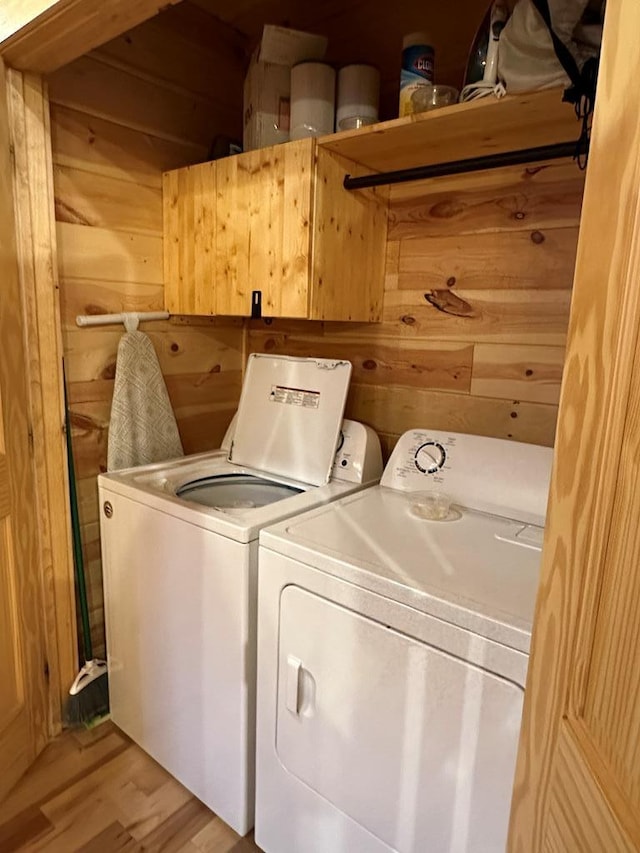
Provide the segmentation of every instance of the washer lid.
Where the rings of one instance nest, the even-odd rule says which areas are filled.
[[[329,481],[351,374],[351,365],[349,361],[252,354],[248,361],[238,410],[236,430],[229,456],[229,461],[265,472],[285,476],[303,483],[320,486]]]

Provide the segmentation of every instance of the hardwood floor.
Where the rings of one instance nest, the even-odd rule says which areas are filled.
[[[50,853],[135,853],[139,851],[161,853],[254,853],[259,850],[250,836],[242,839],[111,723],[107,722],[92,730],[68,731],[48,745],[36,762],[0,806],[0,853],[15,851],[46,851]]]

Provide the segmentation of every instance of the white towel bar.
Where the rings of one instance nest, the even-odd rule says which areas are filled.
[[[170,316],[169,312],[158,311],[154,312],[126,312],[118,314],[77,315],[76,320],[76,325],[83,327],[125,323],[126,318],[134,322],[141,321],[167,320]]]

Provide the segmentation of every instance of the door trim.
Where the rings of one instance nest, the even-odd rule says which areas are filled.
[[[46,636],[49,694],[49,733],[53,735],[61,730],[61,706],[78,667],[73,568],[70,532],[71,528],[68,489],[59,298],[49,107],[46,87],[39,75],[23,73],[9,69],[7,75],[10,138],[13,154],[13,183],[16,235],[27,366],[32,471],[35,481],[35,505],[38,522],[41,577],[44,597],[43,618]]]
[[[579,241],[565,368],[561,393],[549,507],[518,762],[511,815],[510,851],[536,853],[559,830],[551,811],[555,793],[552,779],[560,763],[575,751],[591,658],[593,626],[599,603],[601,569],[607,549],[629,399],[640,326],[640,117],[630,104],[628,92],[637,92],[640,56],[634,35],[640,28],[640,6],[631,0],[622,0],[607,7],[602,54]]]
[[[163,9],[180,1],[178,0],[12,0],[5,0],[0,18],[0,52],[5,62],[15,68],[41,73],[49,73],[67,64],[98,46],[118,36],[157,14]]]
[[[3,745],[8,766],[0,779],[0,798],[45,745],[49,737],[47,721],[48,695],[47,666],[47,646],[43,618],[43,590],[41,580],[36,516],[33,511],[35,501],[28,410],[27,366],[15,234],[12,163],[8,124],[7,90],[4,65],[0,59],[0,263],[2,274],[0,293],[0,339],[2,343],[0,362],[0,382],[2,402],[0,445],[7,458],[8,492],[2,500],[7,519],[11,517],[10,554],[3,557],[14,602],[15,623],[12,628],[20,671],[20,680],[16,693],[18,700],[14,717],[3,731]]]

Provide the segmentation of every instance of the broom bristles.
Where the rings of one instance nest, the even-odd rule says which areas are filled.
[[[70,689],[64,712],[64,724],[69,727],[89,726],[99,718],[105,716],[109,711],[109,695],[107,666],[104,661],[93,660],[88,662],[83,666]]]

